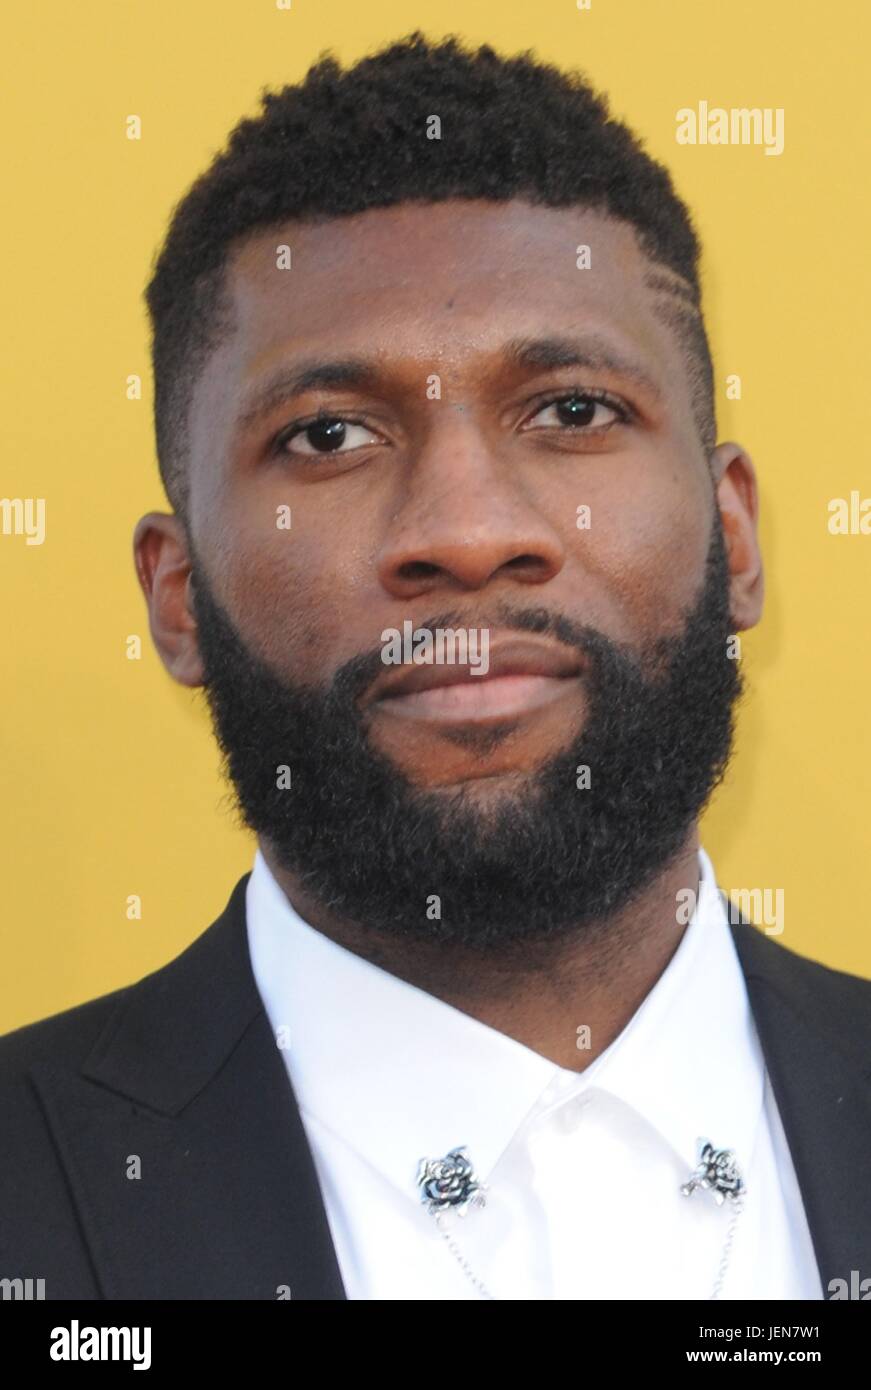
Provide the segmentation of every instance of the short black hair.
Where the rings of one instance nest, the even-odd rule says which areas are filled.
[[[504,201],[515,198],[554,207],[587,206],[633,225],[642,253],[681,278],[652,274],[649,282],[668,292],[657,309],[678,335],[686,357],[696,425],[707,453],[714,447],[716,433],[712,362],[700,306],[699,245],[688,210],[676,194],[668,171],[649,156],[628,127],[611,117],[607,102],[580,73],[565,73],[526,52],[506,58],[484,44],[473,52],[453,36],[433,44],[418,30],[344,70],[327,50],[299,84],[261,93],[261,112],[236,124],[225,146],[176,206],[145,293],[152,329],[155,429],[159,466],[169,500],[183,519],[187,516],[188,415],[196,381],[207,359],[233,325],[225,274],[229,253],[241,240],[292,219],[336,218],[407,201],[465,198]],[[427,123],[436,114],[441,122],[441,139],[427,139]]]

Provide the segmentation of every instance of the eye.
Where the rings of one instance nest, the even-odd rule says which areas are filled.
[[[581,429],[588,431],[606,430],[616,423],[626,423],[630,417],[628,410],[618,401],[607,393],[588,390],[575,390],[545,402],[531,419],[536,419],[552,411],[551,424],[566,431]]]
[[[276,452],[308,456],[329,455],[348,452],[371,443],[379,443],[378,437],[358,422],[343,417],[321,414],[313,419],[299,422],[281,432],[276,438],[274,446]]]

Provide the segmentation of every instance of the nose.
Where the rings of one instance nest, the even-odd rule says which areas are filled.
[[[439,423],[420,450],[408,472],[402,504],[393,515],[377,559],[379,582],[395,598],[408,599],[437,590],[479,590],[498,577],[521,583],[542,584],[556,576],[565,562],[565,549],[559,534],[531,497],[518,462],[499,455],[469,417],[456,415]]]

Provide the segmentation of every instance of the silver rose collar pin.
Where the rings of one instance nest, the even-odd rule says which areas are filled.
[[[465,1216],[470,1208],[484,1206],[486,1186],[478,1181],[466,1147],[462,1146],[452,1150],[443,1157],[434,1159],[424,1158],[420,1160],[417,1175],[417,1184],[421,1193],[421,1199],[430,1214],[435,1215],[451,1210],[456,1210],[460,1216]]]
[[[717,1204],[722,1205],[725,1201],[736,1202],[745,1193],[745,1186],[733,1150],[715,1148],[708,1139],[700,1138],[698,1144],[697,1165],[686,1183],[682,1185],[680,1190],[683,1195],[689,1196],[698,1188],[711,1191]]]

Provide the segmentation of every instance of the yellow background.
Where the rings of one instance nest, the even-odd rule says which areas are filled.
[[[298,80],[326,46],[345,62],[418,26],[432,37],[453,33],[584,70],[670,169],[693,212],[705,247],[705,305],[717,373],[720,438],[738,438],[759,470],[767,599],[762,625],[743,639],[748,685],[732,768],[701,828],[722,888],[784,888],[786,945],[832,965],[871,977],[869,894],[871,537],[829,535],[827,503],[856,489],[871,497],[868,164],[869,8],[865,0],[593,0],[589,12],[566,0],[527,3],[294,0],[288,12],[265,0],[90,0],[18,6],[5,17],[7,73],[3,86],[2,377],[5,385],[0,496],[46,498],[46,541],[41,547],[2,534],[2,942],[0,1032],[128,983],[178,954],[217,914],[253,856],[253,839],[234,824],[202,695],[175,687],[152,648],[131,558],[131,530],[141,512],[165,505],[154,458],[144,285],[171,208],[243,115],[256,112],[260,88]],[[712,106],[784,107],[785,151],[774,158],[755,146],[677,146],[674,113],[701,100]],[[726,374],[741,374],[743,400],[725,401]],[[144,377],[143,401],[125,399],[129,373]],[[127,896],[142,895],[143,920],[127,921]],[[143,636],[143,660],[126,659],[126,638]],[[125,118],[142,117],[142,141],[125,138]]]

